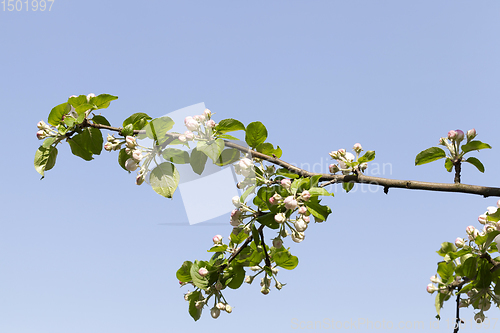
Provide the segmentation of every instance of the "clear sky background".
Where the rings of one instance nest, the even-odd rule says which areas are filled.
[[[134,112],[148,112],[153,118],[203,101],[216,114],[215,120],[233,117],[245,123],[262,120],[269,132],[269,141],[283,148],[283,160],[317,171],[326,171],[331,149],[350,148],[357,142],[378,155],[366,173],[391,178],[452,183],[453,175],[446,172],[441,161],[415,168],[415,154],[434,145],[450,130],[477,128],[478,138],[494,147],[475,154],[487,168],[483,175],[470,165],[463,166],[463,183],[500,186],[498,120],[500,81],[500,2],[492,1],[54,1],[50,12],[8,11],[0,7],[0,84],[3,154],[0,210],[0,333],[212,332],[233,329],[239,332],[296,332],[298,323],[312,321],[367,321],[408,325],[423,321],[426,331],[451,332],[455,302],[446,303],[438,329],[429,327],[435,316],[434,297],[424,291],[440,257],[435,252],[442,242],[465,236],[467,225],[480,226],[476,218],[498,199],[468,195],[391,189],[388,196],[380,189],[358,186],[348,195],[332,187],[336,197],[325,200],[334,211],[326,223],[310,225],[304,243],[285,243],[301,261],[295,271],[280,270],[279,279],[288,285],[263,297],[257,283],[224,293],[234,311],[212,320],[207,311],[196,324],[189,316],[183,295],[189,288],[180,289],[174,273],[184,260],[206,259],[214,234],[230,235],[229,215],[190,227],[179,192],[171,200],[160,197],[147,186],[136,187],[134,174],[129,175],[116,164],[117,154],[104,152],[91,163],[72,155],[67,145],[61,148],[56,166],[42,181],[33,166],[34,154],[40,143],[35,137],[36,123],[72,94],[107,93],[119,96],[103,114],[116,126]],[[498,308],[488,311],[493,323],[500,318]],[[470,323],[474,311],[465,309],[462,316]],[[358,331],[377,331],[363,326]],[[463,332],[477,331],[469,325]]]

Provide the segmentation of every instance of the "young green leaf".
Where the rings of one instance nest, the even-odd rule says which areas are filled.
[[[96,124],[106,125],[107,126],[111,126],[109,122],[104,116],[100,115],[95,115],[91,120]]]
[[[375,151],[366,151],[366,153],[358,159],[358,163],[364,163],[369,162],[373,160],[374,160],[375,156]]]
[[[152,170],[150,176],[149,181],[154,191],[159,194],[163,196],[168,198],[172,198],[173,194],[177,187],[179,182],[180,177],[178,171],[172,163],[167,162],[163,162]]]
[[[420,165],[432,162],[433,161],[446,157],[446,154],[444,150],[438,147],[431,147],[419,153],[416,157],[415,161],[415,165]]]
[[[260,143],[256,148],[257,151],[271,157],[272,157],[274,154],[276,158],[280,158],[282,154],[282,151],[280,147],[278,145],[276,149],[275,150],[271,143]]]
[[[239,121],[234,119],[228,118],[230,119],[224,119],[220,121],[219,122],[215,128],[216,131],[220,133],[224,133],[241,130],[245,130],[245,126]]]
[[[298,259],[297,257],[292,255],[287,251],[286,252],[282,251],[284,252],[278,252],[274,254],[273,258],[277,265],[288,270],[293,270],[298,264]]]
[[[129,117],[124,121],[122,126],[124,127],[130,124],[132,124],[134,130],[140,130],[144,128],[147,125],[148,121],[152,119],[150,116],[144,113],[135,113]]]
[[[465,154],[466,153],[474,150],[489,149],[492,147],[490,145],[477,140],[472,140],[474,141],[471,141],[466,144],[462,145],[462,150]]]
[[[221,138],[211,142],[203,141],[198,141],[197,144],[197,149],[202,152],[210,158],[211,158],[214,163],[216,163],[224,148],[224,142]]]
[[[120,150],[118,158],[118,162],[121,167],[125,170],[130,173],[131,172],[127,170],[125,166],[125,162],[130,158],[132,157],[126,152],[126,148],[124,148]]]
[[[354,186],[354,182],[344,182],[342,185],[343,188],[346,192],[347,193],[352,190],[352,189]]]
[[[194,172],[200,175],[202,174],[206,164],[208,158],[207,155],[200,151],[196,148],[195,148],[191,151],[190,160],[190,164]]]
[[[480,172],[484,173],[484,166],[477,158],[473,157],[470,157],[464,161],[467,162],[475,166]]]
[[[184,282],[190,282],[191,280],[191,276],[190,271],[192,264],[192,262],[190,261],[185,261],[176,273],[176,276],[179,281]]]
[[[162,153],[163,158],[168,161],[178,164],[184,164],[189,163],[190,158],[189,157],[189,153],[186,151],[174,148],[166,148]]]
[[[216,165],[221,166],[227,165],[235,162],[239,160],[240,158],[240,151],[234,148],[230,148],[228,149],[224,149],[215,163]]]
[[[252,122],[247,126],[245,140],[250,147],[254,148],[265,141],[268,135],[266,127],[260,122]]]
[[[93,104],[99,109],[107,108],[109,105],[111,101],[118,99],[118,97],[116,96],[111,95],[107,94],[100,94],[92,99]]]
[[[453,160],[452,162],[451,158],[446,158],[445,163],[445,167],[448,172],[451,172],[453,168]]]
[[[44,177],[44,172],[49,170],[53,168],[55,164],[58,152],[56,148],[51,146],[46,147],[42,144],[37,150],[35,154],[34,164],[36,171]]]
[[[51,125],[55,126],[59,125],[62,121],[62,116],[70,112],[71,108],[68,102],[58,105],[53,108],[49,114],[48,119],[48,123]]]

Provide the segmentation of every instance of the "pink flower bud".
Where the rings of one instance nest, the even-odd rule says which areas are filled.
[[[40,129],[44,129],[50,127],[43,121],[39,121],[37,124],[37,128]]]
[[[332,157],[332,159],[337,159],[339,158],[338,153],[337,151],[333,151],[329,153],[330,157]]]
[[[204,110],[204,114],[207,119],[209,119],[211,117],[212,113],[208,108]]]
[[[280,224],[286,221],[286,217],[284,213],[279,213],[274,216],[275,221]]]
[[[211,119],[211,120],[206,121],[205,126],[206,124],[206,127],[210,128],[214,128],[216,125],[215,121]]]
[[[430,277],[430,281],[437,284],[441,282],[441,280],[438,276],[437,274],[435,275]]]
[[[360,143],[356,143],[353,147],[353,150],[357,153],[359,154],[362,150],[362,147]]]
[[[453,140],[455,140],[457,136],[457,132],[453,130],[450,130],[448,133],[448,139]]]
[[[230,224],[235,227],[240,225],[241,223],[241,211],[237,209],[234,209],[231,213],[231,217]]]
[[[307,223],[311,222],[310,221],[310,217],[308,216],[303,216],[302,219]]]
[[[184,143],[185,142],[187,142],[187,139],[185,135],[179,135],[178,138],[178,140]]]
[[[196,115],[192,118],[198,122],[200,122],[204,121],[205,117],[204,115]]]
[[[46,135],[45,131],[41,130],[39,131],[37,131],[36,135],[39,140],[41,140],[45,138],[46,136]]]
[[[455,244],[457,248],[461,248],[465,245],[465,241],[462,238],[458,237],[457,239],[456,237]]]
[[[367,169],[368,165],[365,161],[363,164],[362,162],[359,166],[360,171],[363,172]]]
[[[297,207],[298,203],[297,202],[293,196],[288,196],[290,197],[285,198],[284,203],[286,208],[289,209],[293,210]]]
[[[127,136],[126,139],[126,146],[131,149],[135,148],[137,145],[135,137],[131,136]]]
[[[142,152],[139,150],[134,150],[132,153],[132,158],[136,161],[138,162],[142,160],[143,156],[142,157]]]
[[[307,208],[305,206],[301,206],[298,210],[298,213],[301,214],[305,214],[307,212]]]
[[[311,197],[311,195],[309,191],[305,190],[301,193],[301,197],[304,201],[308,201]]]
[[[491,215],[495,213],[496,213],[496,212],[498,208],[499,207],[490,206],[488,208],[487,206],[487,211],[489,215]]]
[[[216,308],[220,310],[225,310],[226,305],[224,303],[220,302],[216,304]]]
[[[474,226],[469,226],[466,228],[466,232],[469,236],[470,235],[474,234],[476,230]]]
[[[431,283],[429,284],[428,284],[426,289],[428,293],[432,294],[433,293],[439,289],[436,287]]]
[[[456,131],[457,135],[456,137],[456,141],[460,142],[461,141],[464,139],[464,132],[460,130],[457,129]]]
[[[477,133],[476,135],[476,130],[473,128],[467,131],[467,141],[469,141],[473,140],[476,137]]]
[[[348,152],[344,154],[346,155],[344,156],[347,161],[353,161],[355,158],[355,156],[351,153]]]
[[[337,151],[337,155],[342,156],[344,156],[346,154],[346,150],[344,149],[340,149]]]
[[[447,139],[443,137],[441,137],[439,141],[439,145],[447,146],[446,145],[447,141]]]
[[[253,165],[253,164],[251,160],[247,158],[244,158],[239,161],[239,167],[244,170],[251,168]]]
[[[335,164],[331,164],[330,163],[329,168],[330,173],[333,173],[334,174],[340,170],[338,166]]]
[[[144,182],[144,178],[143,175],[138,175],[136,178],[136,185],[140,185]]]
[[[217,235],[213,237],[213,240],[214,244],[219,244],[221,243],[223,238],[222,237],[221,235]]]
[[[190,131],[185,131],[184,135],[188,141],[192,141],[194,138],[194,133]]]
[[[237,208],[239,208],[242,204],[240,200],[240,197],[238,196],[234,196],[232,199],[232,201],[233,205]]]
[[[208,271],[205,267],[201,267],[203,268],[200,268],[198,272],[200,276],[204,277],[208,275]]]
[[[485,214],[481,214],[478,218],[479,223],[483,224],[484,225],[487,221],[487,215]]]
[[[274,196],[270,198],[268,199],[270,200],[268,200],[271,205],[275,205],[277,204],[276,199]]]
[[[289,189],[291,185],[291,180],[289,179],[282,179],[281,182],[281,186],[285,188],[285,189]]]
[[[138,165],[137,163],[134,159],[130,158],[126,160],[125,164],[125,168],[129,171],[135,171],[137,169]]]
[[[198,129],[199,128],[199,124],[193,117],[189,116],[184,119],[185,125],[189,131],[193,131]]]
[[[113,149],[113,144],[110,142],[106,142],[104,145],[104,149],[107,151],[112,151]]]
[[[274,238],[273,241],[273,248],[274,246],[277,250],[278,249],[282,247],[283,242],[281,238]]]
[[[295,229],[299,232],[303,232],[307,229],[308,225],[303,219],[298,219],[294,224]]]

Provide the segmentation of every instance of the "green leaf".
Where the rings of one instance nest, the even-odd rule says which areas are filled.
[[[149,122],[147,121],[152,119],[150,116],[144,113],[135,113],[126,119],[123,123],[123,127],[128,126],[126,125],[132,124],[134,130],[139,130],[143,129],[147,124]]]
[[[455,267],[454,263],[452,262],[447,263],[445,262],[439,262],[437,271],[440,276],[443,283],[449,283],[449,280],[453,278],[453,274]]]
[[[215,245],[211,247],[213,248],[209,248],[211,249],[207,250],[207,252],[222,252],[226,251],[226,250],[228,246],[224,244],[225,245]]]
[[[198,141],[197,144],[197,149],[202,152],[206,155],[211,158],[214,163],[218,161],[217,160],[221,154],[223,150],[225,145],[223,140],[221,139],[217,139],[217,140],[209,142],[205,141]]]
[[[99,155],[102,149],[103,141],[102,134],[99,129],[95,128],[84,128],[82,132],[74,136],[68,140],[73,154],[82,158],[85,160],[89,161],[93,159],[92,154]]]
[[[203,267],[207,268],[208,271],[209,269],[207,262],[195,260],[190,269],[191,280],[195,286],[202,289],[206,289],[208,286],[208,279],[206,275],[206,277],[202,277],[199,273],[199,269]]]
[[[194,172],[200,175],[202,174],[206,164],[208,157],[202,152],[197,150],[197,148],[195,148],[191,151],[190,160],[190,164]]]
[[[276,158],[280,158],[282,154],[282,151],[280,147],[278,145],[276,149],[275,150],[271,143],[260,143],[256,148],[257,151],[271,157],[273,157],[273,154]]]
[[[471,256],[465,260],[461,266],[461,274],[465,275],[467,277],[472,280],[476,278],[477,270],[478,258],[475,256]]]
[[[488,221],[491,221],[496,222],[500,221],[500,209],[496,209],[498,210],[496,212],[492,214],[486,213]]]
[[[93,104],[88,103],[84,103],[75,108],[75,112],[79,115],[84,114],[86,111],[94,109],[93,108]]]
[[[346,192],[347,193],[352,190],[352,189],[354,186],[354,182],[344,182],[342,185],[343,188]]]
[[[438,147],[431,147],[419,153],[416,157],[415,161],[415,165],[421,165],[446,157],[446,154],[444,150]]]
[[[256,185],[251,185],[253,186],[248,187],[245,191],[240,198],[241,203],[242,202],[245,202],[246,199],[250,193],[253,193],[256,187]]]
[[[274,218],[275,214],[273,213],[269,213],[267,214],[266,214],[257,218],[257,221],[262,224],[272,229],[277,229],[279,228],[279,224],[276,222]]]
[[[301,190],[308,190],[310,186],[310,178],[302,178],[300,179],[294,180],[291,185],[290,190],[294,195]]]
[[[273,255],[273,259],[276,263],[279,266],[288,270],[293,270],[298,264],[298,259],[297,257],[292,255],[287,251],[285,252],[278,252]]]
[[[473,140],[466,144],[462,145],[462,149],[463,153],[466,153],[475,150],[480,151],[478,150],[485,149],[490,149],[491,147],[490,145],[477,140]]]
[[[252,122],[247,126],[245,140],[250,147],[254,148],[265,141],[268,135],[267,130],[264,125],[260,122]]]
[[[131,172],[127,170],[125,166],[125,162],[131,157],[130,155],[126,153],[126,149],[124,148],[120,150],[118,158],[118,162],[121,167],[125,170],[130,173]]]
[[[310,178],[310,184],[309,189],[316,187],[317,187],[319,180],[322,176],[323,175],[315,175]]]
[[[68,128],[72,128],[75,124],[76,120],[74,117],[68,116],[63,120],[63,122]],[[60,125],[58,125],[58,127],[62,126],[62,124]],[[64,134],[66,133],[62,133],[60,134]]]
[[[91,99],[91,100],[95,106],[99,109],[107,108],[109,105],[111,101],[118,99],[118,97],[116,96],[111,95],[107,94],[101,94],[97,96]]]
[[[360,163],[364,163],[369,162],[373,160],[374,160],[375,156],[375,151],[367,151],[364,155],[359,158],[357,162]]]
[[[87,103],[87,99],[86,95],[78,95],[80,96],[72,97],[68,98],[68,103],[75,108],[82,104]]]
[[[228,118],[230,119],[224,119],[219,122],[215,128],[216,131],[220,133],[224,133],[241,130],[245,130],[245,126],[239,121],[234,119]]]
[[[475,166],[480,172],[484,173],[484,166],[477,158],[473,157],[470,157],[464,161],[467,162]]]
[[[168,198],[172,198],[173,194],[177,187],[179,182],[180,177],[178,171],[172,163],[167,162],[163,162],[152,170],[150,176],[149,180],[152,187],[155,192],[163,196]]]
[[[227,165],[235,162],[239,160],[240,158],[240,153],[238,149],[232,148],[228,148],[230,149],[224,149],[215,163],[216,165],[221,166]]]
[[[239,229],[239,231],[236,235],[234,232],[235,232],[234,228],[232,232],[230,235],[230,240],[235,244],[239,244],[243,242],[248,236],[243,230],[244,229]]]
[[[198,290],[193,292],[188,296],[189,304],[189,313],[194,320],[197,321],[201,317],[202,309],[200,309],[196,308],[196,302],[201,300],[202,298],[201,292]]]
[[[453,162],[450,158],[446,158],[445,163],[445,167],[448,172],[451,172],[453,168]]]
[[[299,175],[291,172],[284,168],[281,168],[276,171],[277,176],[278,175],[280,175],[288,178],[295,179],[300,177]]]
[[[482,259],[479,263],[478,262],[479,266],[477,271],[478,275],[477,274],[476,284],[477,288],[482,289],[489,289],[493,276],[490,270],[492,266],[486,259]]]
[[[322,205],[318,202],[316,202],[311,200],[306,202],[305,203],[306,208],[307,206],[309,212],[315,217],[320,220],[325,221],[328,217],[328,216],[331,212],[331,211],[330,207],[323,205]]]
[[[457,250],[455,244],[448,242],[443,242],[441,245],[441,249],[435,252],[439,254],[439,255],[443,257],[450,252],[456,252]]]
[[[239,139],[233,136],[226,134],[219,134],[221,135],[217,135],[217,138],[225,139],[229,140],[233,140],[238,141]]]
[[[190,270],[193,263],[190,261],[185,261],[176,273],[176,276],[179,281],[184,282],[189,282],[191,281],[191,277]]]
[[[224,273],[223,278],[224,279],[226,280],[226,284],[229,288],[234,289],[238,289],[241,285],[243,282],[245,278],[245,271],[242,265],[235,265],[235,266],[228,267]]]
[[[34,163],[35,168],[38,173],[44,177],[44,172],[49,170],[53,168],[55,164],[58,152],[56,148],[49,145],[54,141],[52,139],[47,148],[43,145],[38,148],[35,154]],[[50,139],[45,139],[44,143]]]
[[[146,133],[148,137],[155,140],[160,145],[168,139],[166,135],[169,130],[171,130],[174,125],[174,121],[170,117],[164,116],[165,117],[156,118],[150,121],[148,125],[145,129],[146,129]]]
[[[251,232],[252,232],[253,241],[257,246],[260,245],[260,238],[259,233],[256,227],[255,228],[255,224],[252,224]]]
[[[162,153],[163,158],[168,161],[178,164],[184,164],[189,163],[190,159],[189,154],[188,152],[183,150],[172,148],[166,148]]]
[[[333,193],[329,193],[326,189],[318,187],[314,187],[308,190],[312,197],[313,196],[321,196],[319,195],[326,196],[331,196],[335,195]]]
[[[109,122],[104,116],[100,115],[97,115],[93,116],[92,120],[95,124],[99,124],[109,126],[111,126]]]
[[[48,119],[48,123],[51,125],[55,126],[59,125],[62,121],[62,119],[63,115],[67,114],[71,109],[70,105],[66,102],[59,105],[53,108],[49,114]]]

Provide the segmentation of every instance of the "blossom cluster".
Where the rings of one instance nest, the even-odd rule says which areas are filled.
[[[329,153],[330,157],[338,162],[338,164],[329,164],[329,171],[334,174],[340,171],[345,175],[347,175],[353,172],[359,171],[363,172],[367,169],[368,165],[366,162],[360,163],[358,166],[358,163],[352,163],[359,159],[360,154],[363,150],[360,143],[356,143],[353,147],[353,151],[355,152],[356,156],[348,151],[347,153],[345,149],[340,149]]]
[[[452,159],[456,160],[461,159],[459,145],[466,137],[467,143],[474,139],[477,135],[475,128],[468,130],[466,134],[461,130],[457,129],[458,130],[450,130],[446,138],[445,137],[441,137],[438,144],[445,146],[450,152]]]
[[[213,129],[217,124],[211,118],[213,114],[209,109],[205,109],[203,115],[188,116],[184,119],[184,123],[187,129],[184,133],[178,136],[178,140],[184,143],[188,141],[198,140],[203,139],[207,140],[211,140],[213,135]]]

